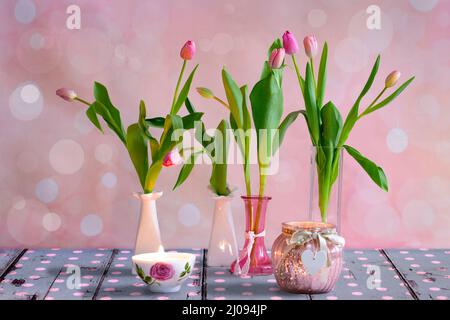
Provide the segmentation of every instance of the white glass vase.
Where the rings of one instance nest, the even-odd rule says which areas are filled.
[[[139,224],[136,237],[134,254],[136,255],[144,253],[156,252],[164,250],[161,239],[156,206],[156,200],[162,196],[163,192],[159,192],[155,193],[146,194],[142,193],[136,193],[133,195],[141,201]],[[132,268],[134,275],[135,273],[134,267]]]
[[[232,196],[216,196],[213,198],[215,202],[213,221],[208,250],[207,261],[207,265],[213,267],[228,267],[238,256],[237,243],[231,207]]]

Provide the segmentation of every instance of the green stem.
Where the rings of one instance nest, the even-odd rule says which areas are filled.
[[[314,68],[314,63],[313,58],[310,58],[311,70],[313,77],[314,90],[316,93],[316,98],[317,96],[317,91],[316,78]]]
[[[147,174],[144,189],[144,193],[152,193],[158,177],[161,172],[162,168],[162,161],[158,161],[150,166],[149,170]]]
[[[297,64],[295,57],[295,55],[292,55],[292,59],[294,64],[294,66],[298,80],[302,93],[303,95],[304,93],[304,81],[302,77],[301,76],[300,71]]]
[[[370,110],[381,97],[385,92],[387,89],[387,87],[384,87],[384,88],[372,102],[364,111],[361,115],[358,116],[358,120],[362,117],[367,114]]]
[[[180,73],[179,78],[178,78],[176,86],[172,103],[171,110],[170,114],[173,114],[173,111],[176,100],[178,96],[179,87],[185,70],[187,64],[187,60],[183,60],[183,64]]]
[[[92,104],[83,99],[78,97],[75,98],[74,99],[74,100],[78,101],[88,106],[89,106]]]
[[[226,108],[229,110],[230,109],[229,105],[219,98],[215,96],[212,98],[217,101],[221,104]]]

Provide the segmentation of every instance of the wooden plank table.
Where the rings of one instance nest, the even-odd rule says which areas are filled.
[[[314,295],[301,295],[286,293],[280,290],[273,276],[257,277],[237,277],[231,274],[227,268],[206,267],[206,251],[202,249],[180,249],[176,250],[197,254],[196,262],[190,279],[186,280],[178,293],[164,294],[151,293],[138,277],[131,274],[131,261],[132,251],[124,249],[54,249],[0,249],[0,299],[91,300],[137,299],[142,300],[257,300],[313,300],[320,299],[329,300],[344,299],[409,300],[413,299],[426,300],[432,299],[443,300],[450,299],[450,249],[436,250],[421,249],[417,250],[386,249],[382,250],[358,250],[346,249],[344,253],[344,264],[341,276],[334,290],[326,294]]]

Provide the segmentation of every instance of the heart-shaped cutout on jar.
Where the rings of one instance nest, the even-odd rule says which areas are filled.
[[[314,275],[322,268],[326,265],[327,255],[326,251],[325,250],[321,250],[315,253],[312,251],[308,249],[309,250],[306,250],[302,253],[301,258],[303,265],[306,270],[310,275]]]

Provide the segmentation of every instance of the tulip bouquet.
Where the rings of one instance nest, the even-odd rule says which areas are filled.
[[[340,156],[340,151],[343,147],[357,162],[377,185],[384,190],[388,191],[388,183],[383,169],[367,158],[354,148],[345,144],[351,131],[358,120],[384,107],[395,99],[414,80],[413,76],[387,97],[379,101],[388,89],[394,87],[400,77],[400,72],[394,71],[387,77],[383,88],[373,101],[360,113],[360,105],[362,100],[371,88],[377,74],[380,62],[380,56],[378,56],[366,83],[353,105],[344,122],[338,109],[331,101],[324,103],[326,82],[328,47],[326,42],[323,47],[317,77],[314,71],[314,58],[318,52],[318,44],[315,36],[309,36],[304,39],[305,52],[308,58],[304,78],[301,74],[295,55],[299,50],[298,44],[292,33],[286,31],[283,36],[283,46],[286,52],[292,59],[305,105],[305,110],[301,110],[307,124],[312,143],[316,150],[315,158],[317,167],[319,194],[319,206],[321,213],[322,221],[326,222],[331,190],[337,178]]]
[[[248,217],[246,240],[243,250],[244,254],[233,264],[231,269],[242,273],[261,274],[271,274],[271,263],[266,254],[263,240],[264,234],[264,219],[266,204],[270,198],[264,197],[265,193],[266,180],[271,163],[272,158],[279,148],[287,130],[299,115],[300,111],[291,112],[282,121],[283,107],[283,99],[282,84],[283,78],[285,50],[280,39],[276,39],[269,48],[267,58],[264,63],[260,79],[253,87],[249,95],[247,85],[239,87],[227,70],[222,68],[222,80],[226,97],[226,101],[216,96],[210,89],[202,87],[196,89],[203,98],[215,100],[229,111],[230,125],[243,158],[243,170],[247,197],[243,197]],[[256,145],[259,174],[259,189],[258,196],[252,196],[250,173],[251,129],[256,129]],[[253,200],[257,203],[254,207]]]
[[[91,122],[103,133],[103,128],[99,120],[100,116],[107,125],[118,137],[126,148],[132,161],[144,193],[152,193],[156,182],[163,167],[170,167],[182,163],[182,158],[178,150],[179,146],[182,141],[182,134],[176,131],[193,129],[195,121],[200,120],[203,114],[195,111],[188,99],[189,90],[198,65],[194,67],[181,89],[180,87],[187,62],[193,58],[195,51],[195,45],[194,41],[188,41],[182,48],[180,54],[183,62],[175,90],[169,114],[164,117],[146,118],[146,104],[141,99],[139,107],[139,116],[137,122],[130,125],[125,132],[122,122],[120,112],[112,103],[106,87],[99,82],[95,82],[93,92],[95,98],[93,102],[89,102],[81,98],[72,90],[64,88],[57,90],[56,94],[67,101],[77,101],[87,105],[86,115]],[[158,140],[150,131],[151,127],[164,129]],[[184,103],[189,114],[184,117],[177,115]]]

